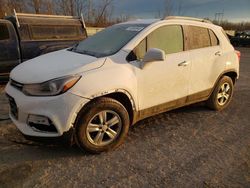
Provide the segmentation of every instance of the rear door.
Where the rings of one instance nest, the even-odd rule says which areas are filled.
[[[14,67],[20,63],[20,56],[19,49],[19,45],[15,30],[11,22],[5,20],[1,20],[0,23],[0,75],[1,77],[5,77],[9,75],[9,73]]]
[[[198,100],[203,98],[209,95],[216,79],[215,77],[214,70],[219,62],[215,61],[222,53],[220,45],[219,47],[219,42],[213,31],[207,28],[195,26],[188,26],[184,26],[185,40],[185,51],[189,51],[192,62],[190,78],[189,87],[189,95],[193,96],[188,98],[190,100]],[[221,63],[222,67],[224,65]]]

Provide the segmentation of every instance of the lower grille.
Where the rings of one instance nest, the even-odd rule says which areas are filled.
[[[53,124],[51,124],[48,126],[42,124],[38,124],[30,122],[29,125],[30,127],[34,127],[35,129],[40,131],[45,132],[57,133],[57,130]]]

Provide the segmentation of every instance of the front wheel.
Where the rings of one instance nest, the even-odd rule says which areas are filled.
[[[219,81],[216,86],[213,92],[207,102],[208,107],[212,109],[220,111],[221,110],[222,110],[228,106],[232,98],[233,94],[234,86],[233,82],[231,78],[227,76],[223,76]]]
[[[76,124],[76,130],[75,134],[78,144],[81,148],[86,150],[92,153],[98,153],[112,149],[116,148],[122,143],[126,136],[128,132],[129,128],[129,116],[127,111],[123,105],[117,101],[110,98],[100,98],[87,105],[79,114]]]

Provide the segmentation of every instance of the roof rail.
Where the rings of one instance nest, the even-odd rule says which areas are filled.
[[[186,20],[195,21],[207,23],[213,24],[210,20],[198,18],[190,17],[176,16],[168,16],[164,18],[165,20],[178,19]]]

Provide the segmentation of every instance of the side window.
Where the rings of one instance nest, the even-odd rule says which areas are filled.
[[[209,29],[209,33],[211,41],[211,45],[214,46],[220,45],[219,44],[219,40],[218,39],[212,30]]]
[[[10,38],[7,24],[3,23],[0,23],[0,40],[6,40]]]
[[[166,54],[176,53],[179,52],[183,51],[184,48],[183,43],[183,36],[182,27],[180,26],[174,25],[170,25],[168,26],[164,26],[157,29],[148,35],[145,39],[141,41],[137,47],[128,55],[127,60],[129,61],[138,60],[142,60],[145,55],[147,50],[151,48],[158,48],[164,50]]]
[[[157,29],[150,34],[148,35],[147,40],[148,38],[147,45],[147,49],[154,48],[158,48],[163,50],[167,54],[175,53],[183,51],[183,37],[182,30],[181,26],[174,25],[170,25],[168,26],[164,26]]]
[[[140,42],[138,46],[133,50],[135,51],[133,51],[137,58],[135,59],[142,60],[143,59],[145,55],[147,50],[146,45],[146,39],[144,39],[144,40]]]
[[[184,26],[185,36],[185,50],[190,50],[202,48],[209,47],[210,45],[210,38],[208,29],[206,28],[194,26]]]

